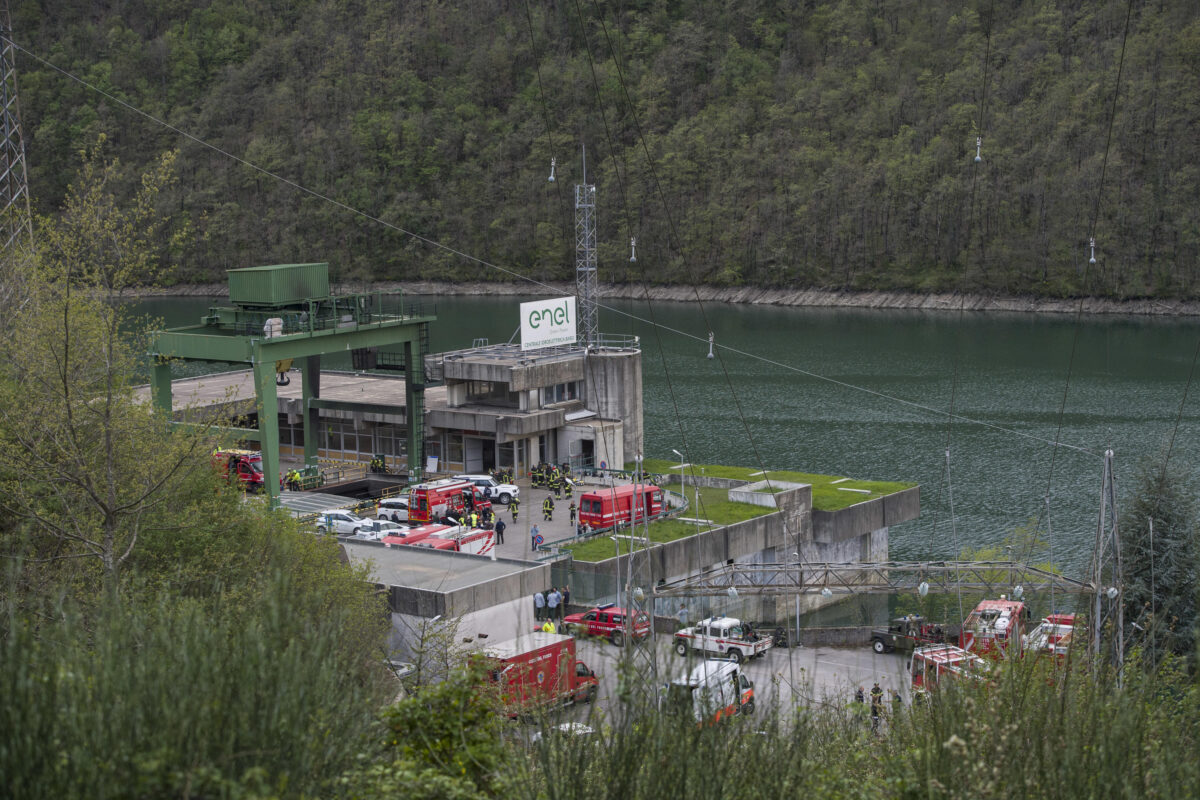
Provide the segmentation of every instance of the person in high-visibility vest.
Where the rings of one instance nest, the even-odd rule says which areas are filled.
[[[555,633],[556,629],[554,624],[552,620],[547,619],[541,628],[543,632],[551,633]]]
[[[514,497],[509,504],[509,508],[511,512],[512,516],[512,520],[515,524],[517,522],[519,513],[519,503],[518,499]]]
[[[544,501],[542,506],[545,521],[552,521],[552,516],[554,508],[554,503],[551,497],[548,495]]]

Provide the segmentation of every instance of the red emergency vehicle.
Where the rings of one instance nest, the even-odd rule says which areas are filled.
[[[232,449],[217,449],[212,452],[212,464],[225,479],[231,480],[235,477],[244,491],[262,491],[265,486],[261,452],[255,451]]]
[[[447,530],[435,533],[417,542],[415,546],[483,555],[490,555],[495,545],[495,534],[493,530],[479,529],[473,529],[451,528]]]
[[[436,534],[452,531],[461,530],[461,526],[452,526],[437,524],[431,524],[411,528],[404,531],[398,531],[388,536],[384,537],[381,541],[387,545],[410,545],[418,543]]]
[[[664,510],[664,492],[657,486],[649,484],[628,484],[613,488],[593,491],[582,494],[579,501],[578,516],[580,527],[587,526],[593,530],[609,529],[616,524],[629,524],[642,521],[646,517],[653,518],[659,516]]]
[[[1002,598],[998,600],[984,600],[979,603],[964,622],[960,636],[960,646],[965,650],[981,655],[986,654],[997,658],[1018,656],[1021,652],[1024,632],[1029,613],[1024,602]]]
[[[985,679],[988,673],[988,664],[979,656],[951,644],[934,644],[916,648],[906,665],[911,675],[912,687],[916,690],[928,691],[950,676],[979,680]]]
[[[583,662],[576,659],[575,640],[571,636],[541,632],[522,634],[515,639],[490,646],[484,650],[482,656],[489,661],[487,674],[490,681],[498,685],[503,702],[514,715],[542,705],[593,701],[598,693],[598,682],[593,671]]]
[[[475,484],[469,481],[452,479],[443,479],[416,485],[410,489],[409,498],[408,521],[412,523],[425,523],[434,522],[447,516],[453,517],[461,521],[472,511],[481,512],[491,509],[492,505]]]

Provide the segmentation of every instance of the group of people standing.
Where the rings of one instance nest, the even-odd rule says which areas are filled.
[[[884,691],[876,681],[870,692],[870,715],[872,732],[879,733],[881,721],[884,714]],[[860,709],[866,701],[866,693],[864,687],[860,686],[855,692],[854,701]],[[898,691],[891,689],[893,711],[898,711],[902,704],[902,700]]]
[[[552,586],[549,591],[540,591],[534,594],[535,620],[540,621],[550,622],[550,632],[554,632],[553,621],[562,621],[565,606],[569,603],[570,595],[569,586],[564,585],[561,591],[556,587]]]
[[[531,484],[534,489],[543,487],[554,490],[556,484],[561,486],[560,481],[569,481],[570,475],[570,464],[559,465],[540,463],[530,471]]]

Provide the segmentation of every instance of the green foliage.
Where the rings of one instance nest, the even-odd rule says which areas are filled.
[[[1169,653],[1195,660],[1198,590],[1196,577],[1200,569],[1200,522],[1197,518],[1194,477],[1178,464],[1169,468],[1162,462],[1146,461],[1136,479],[1132,500],[1122,515],[1122,555],[1124,579],[1123,601],[1127,635],[1141,646],[1153,664]]]
[[[345,645],[342,628],[352,615],[349,609],[334,609],[319,617],[296,605],[306,590],[285,575],[286,560],[267,565],[263,591],[248,605],[230,608],[222,597],[203,602],[163,594],[85,614],[69,603],[53,609],[50,619],[24,614],[5,601],[0,642],[0,721],[6,731],[6,746],[0,749],[0,769],[11,797],[245,796],[250,797],[315,794],[330,777],[351,766],[360,741],[382,697],[377,668]]]
[[[46,13],[36,2],[18,3],[12,12],[19,42],[54,63],[228,151],[403,228],[542,278],[569,278],[574,238],[570,185],[579,178],[573,143],[586,140],[600,200],[599,242],[639,241],[638,264],[605,254],[609,281],[827,288],[995,291],[1063,297],[1079,295],[1193,297],[1200,286],[1200,209],[1194,202],[1199,144],[1190,126],[1200,99],[1200,8],[1191,3],[1134,4],[1103,192],[1098,195],[1127,3],[1116,0],[1084,5],[1066,0],[1004,7],[899,0],[740,4],[510,5],[495,2],[379,4],[226,2],[158,4],[137,15],[67,0]],[[160,198],[177,219],[155,238],[181,281],[221,280],[227,267],[309,258],[331,261],[341,279],[504,279],[472,263],[372,225],[193,143],[182,142],[179,182]],[[34,195],[51,208],[66,195],[71,155],[108,131],[123,161],[141,168],[176,138],[50,69],[25,59],[19,76]],[[1096,267],[1087,265],[1086,238],[1098,200]],[[174,249],[166,241],[188,223],[200,233]],[[558,183],[545,183],[549,157],[558,157]],[[983,136],[982,163],[973,164],[975,136]]]

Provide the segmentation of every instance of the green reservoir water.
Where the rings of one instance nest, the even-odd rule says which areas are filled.
[[[1119,496],[1127,503],[1140,458],[1157,453],[1171,437],[1183,404],[1173,458],[1193,468],[1196,461],[1200,385],[1183,398],[1200,336],[1200,322],[1120,317],[1075,317],[862,310],[789,309],[707,304],[657,303],[609,302],[600,311],[601,332],[640,335],[643,347],[646,457],[672,458],[671,448],[683,451],[690,462],[735,464],[921,483],[922,517],[891,530],[891,555],[895,559],[952,558],[955,538],[961,547],[997,544],[1013,528],[1043,516],[1047,491],[1054,558],[1075,575],[1085,570],[1096,530],[1103,450],[1115,450]],[[478,338],[507,342],[515,333],[519,298],[421,297],[439,316],[431,331],[433,352],[468,347]],[[173,326],[195,323],[213,301],[199,297],[144,300],[139,308]],[[708,361],[707,331],[715,331],[718,358]],[[953,393],[955,413],[975,421],[946,421]],[[1086,452],[1050,444],[1056,439]]]

